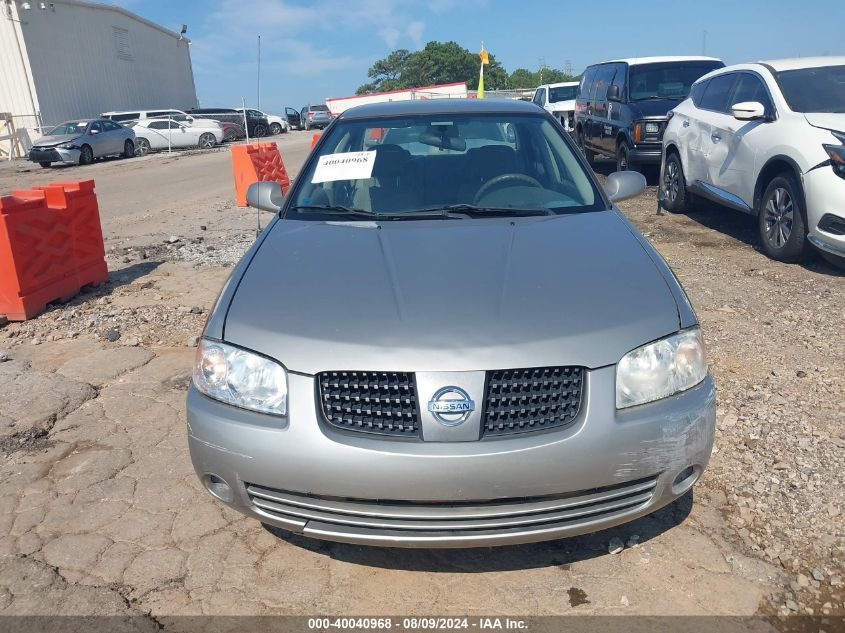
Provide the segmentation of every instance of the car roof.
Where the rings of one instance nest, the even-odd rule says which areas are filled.
[[[538,88],[542,88],[544,87],[548,88],[561,87],[578,86],[580,82],[578,81],[570,81],[568,82],[560,82],[540,85]]]
[[[776,71],[781,71],[826,66],[834,66],[845,65],[845,56],[816,56],[818,57],[787,58],[761,61],[756,63],[773,68]]]
[[[657,63],[696,61],[707,61],[722,62],[718,58],[706,56],[652,56],[650,57],[641,57],[617,59],[601,63],[625,63],[632,66],[637,65]]]
[[[505,99],[483,99],[443,98],[438,99],[386,102],[356,106],[342,113],[340,118],[347,119],[359,119],[379,117],[407,116],[435,114],[473,114],[496,113],[529,114],[541,114],[546,112],[532,103],[519,100]]]

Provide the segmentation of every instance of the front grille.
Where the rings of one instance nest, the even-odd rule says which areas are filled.
[[[486,388],[485,407],[483,415],[483,435],[496,436],[537,431],[565,426],[573,421],[579,412],[583,383],[583,367],[548,367],[543,368],[500,370],[488,372]]]
[[[61,161],[62,159],[57,150],[50,148],[31,148],[29,157],[32,162],[46,162]]]
[[[415,437],[419,435],[419,413],[415,380],[413,373],[352,371],[345,372],[335,371],[318,374],[319,396],[324,417],[329,424],[340,429],[385,435]]]

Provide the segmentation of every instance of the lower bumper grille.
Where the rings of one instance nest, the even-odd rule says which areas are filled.
[[[31,161],[36,162],[50,162],[61,161],[62,159],[58,152],[54,149],[38,149],[32,148],[29,155]]]
[[[623,517],[643,508],[653,498],[657,476],[564,495],[483,501],[459,502],[418,502],[338,498],[307,495],[246,484],[246,490],[254,509],[263,515],[278,519],[288,525],[297,523],[307,532],[310,524],[324,529],[364,535],[382,532],[430,536],[446,533],[453,537],[505,535],[547,528],[560,529]]]

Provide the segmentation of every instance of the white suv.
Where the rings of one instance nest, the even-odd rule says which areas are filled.
[[[772,258],[788,262],[799,261],[813,245],[833,264],[845,267],[845,56],[778,60],[729,66],[705,75],[693,85],[689,97],[675,108],[664,135],[659,201],[662,206],[671,212],[683,212],[695,194],[757,216],[762,249]]]

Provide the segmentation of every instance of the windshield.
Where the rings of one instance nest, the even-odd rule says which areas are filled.
[[[318,157],[312,157],[292,197],[287,216],[299,219],[317,219],[320,208],[335,215],[332,219],[356,219],[352,213],[388,214],[395,218],[401,214],[463,206],[459,211],[469,216],[481,211],[507,212],[533,210],[531,214],[568,213],[604,209],[604,203],[573,149],[564,139],[560,131],[542,115],[447,115],[441,114],[403,118],[380,118],[368,120],[342,120],[321,140]]]
[[[554,102],[567,101],[576,99],[578,88],[577,84],[573,86],[569,86],[551,87],[549,90],[549,102],[554,103]]]
[[[809,68],[778,72],[775,78],[791,110],[804,113],[845,113],[845,65]]]
[[[55,127],[46,134],[50,136],[69,135],[83,135],[89,123],[84,121],[82,122],[69,122],[61,124]]]
[[[723,67],[722,62],[712,61],[700,61],[698,62],[676,62],[635,65],[630,68],[629,79],[629,91],[630,99],[634,101],[663,98],[680,100],[686,98],[693,83],[705,74],[715,69]]]

